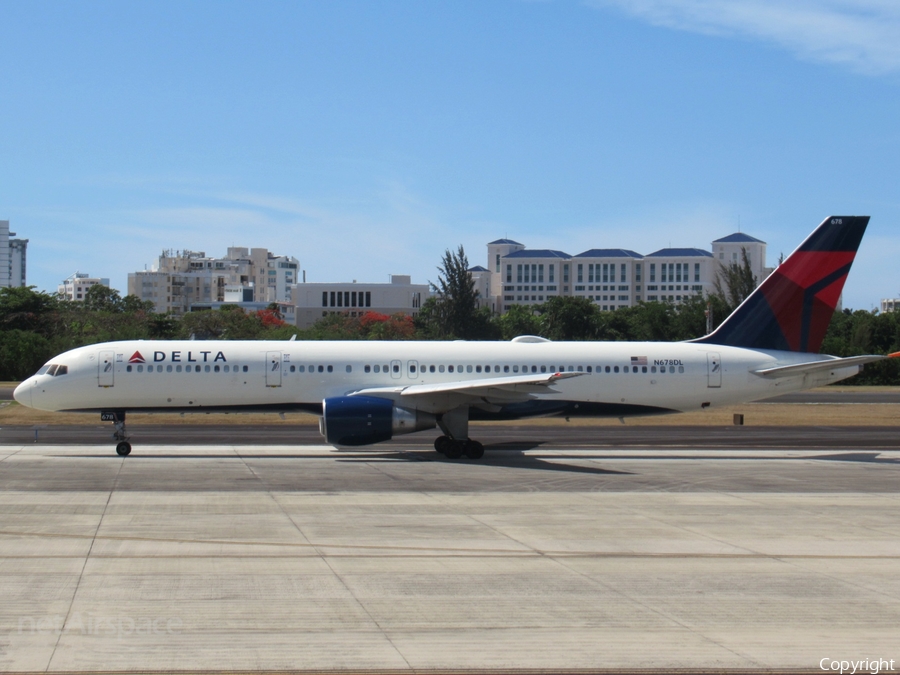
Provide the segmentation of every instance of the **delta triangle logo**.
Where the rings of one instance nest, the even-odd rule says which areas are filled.
[[[142,364],[146,362],[144,358],[139,351],[136,351],[130,358],[128,362],[131,363],[138,363]]]

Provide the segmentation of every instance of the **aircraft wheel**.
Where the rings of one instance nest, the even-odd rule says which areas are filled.
[[[479,441],[469,440],[465,444],[465,453],[467,457],[474,460],[481,459],[485,453],[484,447]]]
[[[434,447],[437,452],[441,454],[446,454],[449,445],[451,441],[448,436],[443,435],[436,438],[434,442]]]
[[[461,457],[463,453],[464,449],[464,444],[458,441],[447,439],[450,441],[447,445],[447,448],[444,454],[451,459],[457,459]]]
[[[119,456],[126,456],[130,454],[132,448],[130,444],[126,441],[120,441],[116,447],[116,451]]]

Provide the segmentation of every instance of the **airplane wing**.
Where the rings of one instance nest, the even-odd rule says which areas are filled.
[[[442,394],[459,394],[494,401],[527,400],[532,393],[552,391],[551,386],[561,380],[584,375],[584,372],[557,372],[468,380],[455,382],[388,387],[369,388],[356,391],[349,395],[361,395],[390,397],[424,396]]]
[[[857,365],[861,365],[889,358],[895,358],[900,356],[900,352],[889,355],[867,355],[842,358],[836,358],[774,367],[751,371],[755,375],[767,378],[776,378],[793,376],[820,371],[837,369]]]

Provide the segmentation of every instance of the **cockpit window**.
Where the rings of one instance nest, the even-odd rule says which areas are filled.
[[[41,375],[45,374],[48,370],[50,366],[48,365],[44,365],[37,371],[36,375]]]
[[[47,375],[48,374],[52,376],[55,375],[57,370],[58,366],[57,364],[52,364],[47,371]]]
[[[68,371],[67,365],[59,365],[55,374],[57,376],[67,375]]]
[[[67,365],[51,364],[43,367],[38,371],[38,375],[45,373],[51,376],[60,376],[68,374],[68,369]]]

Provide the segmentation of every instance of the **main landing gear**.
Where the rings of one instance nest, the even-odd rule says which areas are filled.
[[[483,457],[485,450],[481,443],[472,439],[468,438],[468,407],[460,407],[441,415],[437,422],[444,435],[438,437],[434,442],[434,446],[437,451],[450,459],[458,459],[464,455],[470,459],[476,460]]]
[[[483,457],[485,451],[483,446],[480,442],[470,439],[460,440],[456,440],[442,434],[435,440],[434,446],[437,451],[450,459],[458,459],[464,455],[470,459],[479,459]]]
[[[101,414],[101,421],[113,421],[115,430],[112,436],[117,441],[116,450],[117,454],[123,457],[129,455],[132,449],[131,445],[128,441],[125,425],[125,411],[103,411]]]

